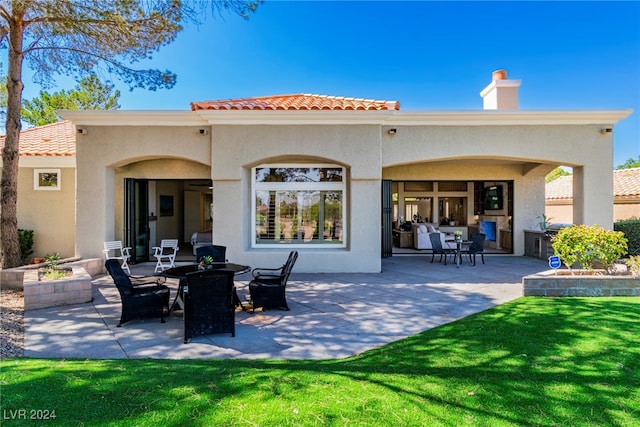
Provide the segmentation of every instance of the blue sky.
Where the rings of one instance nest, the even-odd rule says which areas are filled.
[[[634,109],[634,113],[615,127],[614,166],[640,155],[640,2],[474,2],[293,1],[266,1],[247,22],[234,15],[209,16],[201,26],[187,25],[173,44],[166,46],[141,66],[173,70],[179,77],[174,89],[155,92],[139,90],[131,92],[120,83],[122,109],[161,109],[186,110],[193,101],[298,93],[307,93],[399,101],[402,110],[466,110],[483,108],[479,92],[490,82],[492,70],[507,69],[510,78],[523,80],[520,90],[520,109],[542,110],[567,109]],[[25,98],[36,96],[39,89],[28,81]],[[59,81],[59,87],[70,88],[75,84]]]

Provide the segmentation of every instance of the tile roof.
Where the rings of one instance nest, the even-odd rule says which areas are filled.
[[[20,131],[19,156],[75,156],[76,152],[76,128],[69,120]],[[6,135],[0,135],[0,149],[4,147]]]
[[[640,168],[634,168],[630,169],[613,170],[613,175],[614,197],[619,198],[623,198],[636,197],[640,196]],[[573,196],[573,178],[570,174],[569,176],[562,176],[546,184],[546,200],[570,200]]]
[[[386,101],[357,98],[352,98],[322,95],[306,94],[293,94],[291,95],[282,95],[235,99],[210,101],[192,102],[191,107],[192,111],[199,110],[360,110],[364,111],[381,110],[400,110],[400,105],[398,101]]]

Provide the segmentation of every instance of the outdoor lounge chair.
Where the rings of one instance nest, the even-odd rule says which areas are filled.
[[[250,297],[252,306],[252,311],[261,306],[263,309],[276,308],[287,311],[289,310],[285,293],[286,285],[290,274],[298,256],[298,251],[291,251],[285,264],[279,268],[256,268],[252,271],[253,279],[249,284]]]
[[[481,255],[482,263],[485,264],[484,255],[484,244],[486,237],[486,235],[482,233],[474,233],[470,236],[471,242],[467,249],[462,250],[462,254],[468,255],[470,263],[475,266],[476,264],[476,255],[479,254]]]
[[[188,343],[191,338],[198,336],[216,333],[231,333],[231,337],[235,337],[235,300],[236,292],[234,282],[234,272],[227,270],[204,270],[187,274],[187,285],[184,291],[184,343]]]
[[[131,320],[144,317],[160,317],[162,323],[164,323],[165,309],[169,310],[169,302],[170,292],[169,288],[161,283],[162,278],[157,277],[143,276],[139,276],[131,277],[125,274],[118,260],[114,259],[110,259],[105,262],[105,266],[112,278],[119,292],[122,303],[122,309],[121,316],[118,327]]]
[[[431,263],[433,263],[436,254],[440,254],[440,258],[439,262],[441,262],[444,255],[444,265],[448,264],[447,263],[447,256],[451,255],[455,255],[455,250],[448,247],[443,246],[441,238],[441,233],[436,232],[434,233],[429,233],[429,237],[432,245],[432,256]]]
[[[226,246],[214,245],[207,245],[196,248],[196,258],[195,262],[198,263],[206,256],[211,256],[214,262],[226,262]]]
[[[166,268],[171,268],[175,267],[175,259],[179,249],[178,244],[178,239],[162,239],[159,247],[153,247],[154,251],[153,255],[157,260],[156,266],[153,272],[162,272]]]

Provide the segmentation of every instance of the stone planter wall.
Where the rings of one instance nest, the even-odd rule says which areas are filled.
[[[39,281],[38,274],[38,270],[31,270],[25,271],[23,283],[24,305],[25,310],[30,310],[58,306],[92,302],[92,286],[91,277],[83,267],[77,266],[72,267],[73,277],[64,279],[54,280]]]
[[[10,269],[0,270],[0,284],[3,289],[23,289],[23,285],[25,273],[29,271],[37,271],[38,268],[46,266],[46,263],[40,264],[32,264],[20,267]],[[100,258],[86,259],[78,259],[76,258],[72,260],[61,260],[60,263],[68,267],[81,266],[92,277],[104,273],[104,259]]]
[[[607,296],[640,296],[640,277],[628,275],[575,275],[565,274],[566,270],[561,274],[556,274],[555,270],[552,270],[527,276],[523,278],[523,290],[525,296],[547,296],[554,297],[565,296],[584,297]]]

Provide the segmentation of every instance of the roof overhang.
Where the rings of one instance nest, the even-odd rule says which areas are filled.
[[[58,114],[76,125],[115,126],[191,126],[214,125],[360,125],[364,124],[386,126],[478,126],[501,125],[585,125],[589,124],[612,125],[628,117],[634,111],[631,109],[619,110],[522,110],[498,111],[494,110],[464,111],[459,110],[443,111],[344,111],[314,110],[310,111],[288,110],[202,110],[194,111],[146,110],[85,111],[69,110],[59,110]]]

